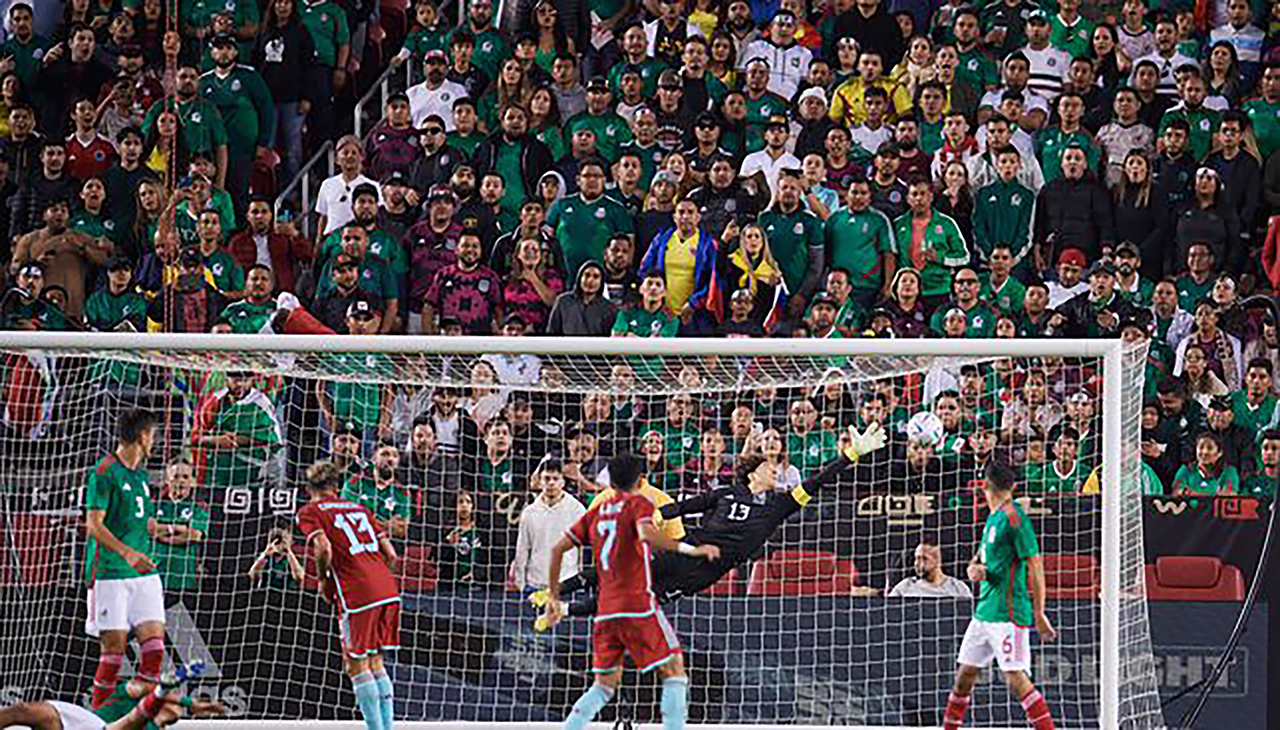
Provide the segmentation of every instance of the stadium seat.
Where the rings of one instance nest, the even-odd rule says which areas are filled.
[[[56,578],[56,541],[53,522],[49,516],[26,513],[11,513],[2,528],[13,537],[12,550],[5,550],[7,559],[0,563],[0,584],[34,586],[50,585]]]
[[[715,596],[735,596],[741,593],[740,581],[738,576],[738,572],[736,569],[729,572],[705,591],[706,595]]]
[[[1100,569],[1095,558],[1090,555],[1064,554],[1050,554],[1043,554],[1044,567],[1046,582],[1046,598],[1064,600],[1092,600],[1099,598],[1100,586]]]
[[[407,547],[401,557],[400,574],[399,579],[402,592],[407,593],[427,593],[436,591],[438,581],[438,570],[431,558],[431,547],[426,545],[413,545]]]
[[[853,561],[840,559],[831,552],[777,551],[765,559],[754,564],[746,593],[753,596],[816,595],[851,595],[857,585],[858,573]]]
[[[1157,558],[1155,565],[1145,566],[1148,599],[1153,600],[1207,601],[1241,601],[1245,595],[1245,584],[1240,570],[1236,566],[1224,563],[1216,556],[1168,556]]]

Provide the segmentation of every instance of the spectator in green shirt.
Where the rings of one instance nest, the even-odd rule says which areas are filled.
[[[653,269],[646,274],[640,285],[640,304],[618,311],[612,330],[612,337],[676,337],[679,327],[679,319],[673,316],[666,307],[667,297],[664,272],[660,269]],[[657,378],[663,370],[663,360],[657,357],[634,357],[629,359],[637,374],[651,378]]]
[[[401,539],[407,535],[412,511],[410,498],[406,490],[396,481],[400,460],[400,451],[393,442],[384,440],[378,445],[369,468],[353,476],[347,481],[341,494],[342,498],[361,504],[370,510],[393,538]]]
[[[248,571],[249,578],[274,589],[291,589],[301,584],[305,576],[305,569],[295,552],[293,535],[290,529],[275,527],[268,533],[267,546],[257,558]]]
[[[333,0],[299,0],[297,9],[303,25],[311,35],[315,55],[305,80],[311,102],[311,112],[308,118],[316,139],[330,139],[334,137],[333,98],[341,93],[347,84],[347,68],[350,55],[350,31],[345,10]]]
[[[202,561],[202,545],[209,530],[210,516],[208,509],[192,496],[195,486],[195,472],[193,467],[184,457],[168,463],[159,500],[155,503],[156,516],[149,529],[156,546],[152,555],[163,581],[166,592],[198,590],[204,572]]]
[[[1038,493],[1075,494],[1080,492],[1089,472],[1078,458],[1079,435],[1074,427],[1060,423],[1050,431],[1049,438],[1054,458],[1050,461],[1037,464],[1028,464],[1026,472],[1026,490],[1030,493]]]
[[[1275,493],[1276,482],[1280,475],[1280,430],[1274,429],[1268,429],[1260,434],[1261,445],[1257,472],[1245,478],[1242,487],[1242,493],[1250,496],[1272,498]]]
[[[1195,459],[1194,463],[1181,466],[1174,479],[1172,492],[1174,496],[1235,495],[1240,489],[1240,479],[1236,468],[1225,463],[1223,447],[1218,436],[1206,431],[1200,433],[1195,439]]]
[[[21,80],[23,88],[31,88],[42,66],[44,55],[51,47],[49,40],[35,33],[32,7],[27,2],[15,2],[9,9],[9,36],[0,46],[0,76],[11,71]]]
[[[222,248],[223,238],[223,226],[219,211],[206,209],[200,213],[197,225],[198,247],[205,265],[213,276],[214,283],[219,292],[228,299],[237,300],[243,297],[245,286],[245,273],[231,255]]]
[[[215,68],[200,78],[200,95],[216,107],[221,115],[227,132],[227,152],[226,189],[234,204],[237,221],[244,221],[248,202],[249,184],[256,156],[266,154],[274,138],[275,108],[271,94],[262,76],[253,67],[236,64],[240,49],[232,35],[218,35],[211,44]],[[250,0],[240,5],[254,5]]]

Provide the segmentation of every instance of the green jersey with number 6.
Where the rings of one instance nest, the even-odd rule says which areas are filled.
[[[986,567],[986,579],[982,582],[974,618],[985,622],[1009,622],[1025,627],[1033,625],[1033,609],[1028,584],[1027,560],[1039,554],[1038,542],[1030,522],[1023,510],[1014,502],[995,510],[987,519],[983,531],[979,551],[979,559]]]
[[[126,546],[144,554],[150,554],[153,546],[147,527],[154,514],[154,506],[151,499],[147,472],[144,466],[134,469],[130,469],[113,453],[102,458],[89,474],[85,496],[85,510],[105,512],[103,525]],[[86,544],[85,577],[87,581],[134,578],[143,575],[130,566],[119,554],[97,543],[91,536]]]

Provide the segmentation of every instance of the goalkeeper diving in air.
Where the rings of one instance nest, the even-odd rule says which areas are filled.
[[[811,479],[788,491],[777,490],[776,466],[757,455],[741,457],[734,468],[734,484],[660,507],[662,518],[669,520],[686,515],[705,514],[701,526],[685,535],[684,541],[692,545],[713,544],[719,547],[721,558],[715,562],[697,559],[675,552],[660,552],[652,559],[653,590],[661,603],[669,603],[682,597],[694,595],[713,585],[738,565],[757,554],[780,525],[810,502],[813,496],[861,458],[885,445],[886,435],[879,423],[872,423],[863,433],[851,426],[840,440],[840,454],[822,467]],[[561,596],[595,586],[595,572],[585,571],[564,581],[560,589]],[[588,616],[596,614],[596,601],[594,595],[570,603],[567,612],[568,616]],[[528,598],[534,606],[549,610],[546,591],[537,591]],[[538,631],[545,630],[549,622],[548,612],[543,612],[534,624]]]

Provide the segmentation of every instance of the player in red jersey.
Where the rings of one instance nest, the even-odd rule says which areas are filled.
[[[310,501],[298,511],[298,524],[315,559],[322,597],[340,608],[340,628],[345,662],[366,727],[370,730],[390,730],[393,725],[392,686],[384,667],[382,654],[386,649],[399,649],[399,588],[390,567],[397,562],[396,552],[378,520],[363,505],[340,498],[341,472],[333,462],[321,461],[311,466],[307,472]]]
[[[564,725],[565,730],[583,730],[614,695],[621,678],[624,655],[629,655],[639,672],[657,670],[663,678],[662,709],[664,730],[683,730],[687,713],[688,682],[678,639],[658,604],[650,570],[650,547],[673,551],[710,560],[719,559],[719,548],[711,544],[693,546],[668,538],[653,524],[654,504],[636,491],[642,472],[642,462],[633,454],[623,453],[610,460],[609,471],[617,494],[582,517],[554,547],[551,552],[546,622],[553,627],[566,613],[559,599],[561,564],[565,551],[590,544],[598,566],[599,606],[592,632],[594,684],[578,699]]]

